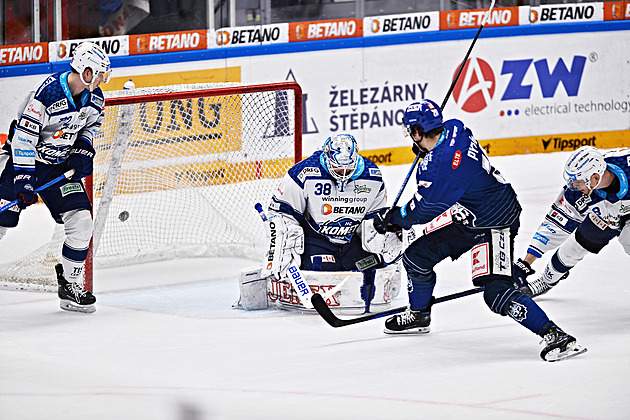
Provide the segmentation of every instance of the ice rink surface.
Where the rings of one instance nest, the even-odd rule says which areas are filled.
[[[62,312],[56,294],[0,291],[0,419],[149,419],[153,420],[266,419],[627,419],[630,415],[630,312],[628,308],[630,258],[615,240],[598,255],[590,255],[573,270],[570,277],[538,301],[549,317],[589,349],[584,355],[555,364],[540,360],[540,338],[509,319],[492,313],[478,294],[433,306],[431,334],[416,336],[385,336],[382,319],[334,329],[316,315],[273,310],[249,312],[230,308],[238,296],[237,272],[257,262],[235,259],[202,259],[174,261],[100,270],[95,273],[96,314]],[[514,186],[524,208],[516,249],[517,256],[524,256],[527,243],[562,185],[562,167],[568,153],[490,158]],[[35,248],[53,229],[41,205],[26,211],[20,227],[9,232],[0,243],[0,263]],[[457,261],[438,264],[437,296],[470,288],[470,256],[466,254]],[[382,167],[392,201],[410,166]],[[408,300],[403,290],[393,306],[404,306]],[[541,272],[545,257],[533,266]]]

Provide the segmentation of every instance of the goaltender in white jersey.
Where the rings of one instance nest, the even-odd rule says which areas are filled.
[[[284,306],[300,306],[285,278],[288,267],[292,262],[303,270],[304,277],[313,290],[327,296],[329,305],[369,311],[370,304],[387,304],[398,293],[400,280],[398,264],[387,266],[386,262],[392,262],[401,251],[401,243],[395,234],[378,235],[373,228],[373,216],[387,205],[386,190],[380,169],[372,162],[359,155],[356,139],[351,134],[338,134],[327,139],[322,149],[292,167],[282,180],[269,205],[268,215],[273,222],[274,232],[267,231],[271,246],[259,276],[269,279],[268,298]],[[325,293],[343,281],[347,282],[338,294],[328,297]]]

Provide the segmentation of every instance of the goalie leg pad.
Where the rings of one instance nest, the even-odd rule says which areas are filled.
[[[244,310],[254,310],[267,309],[268,307],[267,287],[268,281],[268,277],[261,275],[262,267],[252,267],[241,270],[239,282],[240,297],[238,303]]]

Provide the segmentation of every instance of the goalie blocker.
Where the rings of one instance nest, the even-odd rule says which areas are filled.
[[[272,276],[261,275],[262,266],[247,268],[241,271],[239,280],[240,298],[234,306],[247,310],[253,310],[266,309],[273,306],[284,309],[306,311],[306,307],[301,304],[297,293],[288,279],[277,280]],[[302,276],[313,292],[322,295],[330,308],[342,310],[348,313],[363,313],[366,306],[365,279],[362,271],[313,271],[301,270]],[[399,263],[374,270],[374,293],[370,303],[370,308],[387,308],[399,293],[401,288],[401,268]]]

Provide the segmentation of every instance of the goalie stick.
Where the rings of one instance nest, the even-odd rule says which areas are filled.
[[[39,192],[50,187],[51,186],[64,179],[69,178],[75,173],[74,169],[71,169],[58,177],[39,187],[34,190],[35,194]],[[0,212],[1,213],[10,208],[18,204],[18,200],[16,199],[1,207]]]
[[[336,328],[355,324],[403,312],[407,310],[408,306],[394,308],[389,310],[360,316],[360,317],[349,319],[341,319],[336,316],[327,305],[324,299],[319,293],[314,293],[311,299],[311,302],[318,313],[329,325]],[[432,296],[431,305],[438,303],[447,301],[474,294],[484,291],[484,286],[475,288],[452,294],[436,298]]]
[[[299,298],[301,304],[308,309],[312,309],[313,305],[311,301],[313,293],[304,278],[298,266],[292,261],[287,270],[287,276]],[[269,221],[260,203],[256,203],[254,207],[255,207],[264,223]]]
[[[474,46],[495,5],[495,0],[493,0],[488,10],[485,14],[480,26],[465,56],[458,69],[458,72],[453,80],[440,108],[442,112],[451,95]],[[420,153],[418,153],[415,158],[409,171],[390,209],[394,209],[398,203],[406,186],[420,159]],[[386,220],[386,224],[390,221]]]

